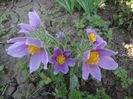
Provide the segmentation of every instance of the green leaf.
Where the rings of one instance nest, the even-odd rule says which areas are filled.
[[[70,76],[70,85],[69,89],[71,90],[75,89],[79,89],[79,85],[80,87],[79,82],[77,76],[73,73],[71,73]]]
[[[56,0],[59,4],[63,6],[71,15],[74,9],[74,6],[75,0]]]
[[[114,74],[120,79],[120,82],[123,88],[128,88],[129,85],[133,83],[133,79],[129,77],[128,78],[128,73],[124,68],[120,67],[115,71],[114,70]]]
[[[4,70],[4,65],[0,65],[0,72]]]
[[[51,79],[48,77],[42,72],[41,71],[40,76],[42,79],[45,85],[46,83],[46,85],[50,83],[51,83]]]
[[[106,93],[104,89],[97,89],[96,95],[94,99],[111,99],[111,97]]]
[[[8,14],[4,14],[0,16],[0,23],[6,21],[8,21],[10,19],[10,15]]]
[[[62,98],[66,97],[68,92],[66,86],[65,82],[62,81],[62,82],[55,83],[57,84],[55,90],[56,96]]]
[[[71,90],[71,93],[69,95],[69,99],[83,99],[80,91],[79,91],[75,89],[74,88],[72,92]]]

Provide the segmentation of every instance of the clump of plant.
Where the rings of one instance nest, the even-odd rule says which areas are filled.
[[[75,1],[76,0],[56,0],[59,4],[63,6],[71,15],[73,11],[74,11]]]
[[[78,3],[82,8],[85,12],[85,14],[86,14],[89,15],[87,14],[95,13],[100,5],[105,1],[103,0],[76,0]]]
[[[120,27],[124,28],[128,30],[132,30],[133,29],[132,25],[133,27],[133,22],[132,18],[133,14],[133,1],[131,0],[123,0],[125,1],[121,0],[116,0],[118,1],[115,1],[113,5],[115,5],[114,10],[115,11],[113,15],[114,23],[116,25]]]
[[[120,67],[115,71],[114,72],[114,73],[119,79],[122,87],[124,88],[128,88],[129,85],[133,84],[133,79],[129,77],[128,78],[128,73],[124,68]]]
[[[97,89],[96,91],[96,95],[93,95],[88,92],[81,92],[77,90],[73,90],[75,91],[71,94],[70,93],[70,98],[68,99],[111,99],[111,97],[106,93],[104,89]]]
[[[72,13],[74,10],[74,8],[76,8],[80,10],[83,9],[86,15],[87,13],[87,15],[90,14],[95,13],[100,5],[106,0],[56,0],[59,4],[63,6],[68,12],[72,14]]]
[[[0,23],[7,21],[10,19],[10,15],[8,14],[4,14],[0,16]]]
[[[25,56],[30,56],[29,66],[28,67],[30,75],[34,75],[40,77],[39,84],[41,87],[48,84],[52,83],[52,85],[55,85],[53,91],[51,92],[46,92],[42,94],[49,94],[59,98],[68,98],[70,93],[78,93],[80,80],[78,79],[88,80],[88,79],[90,75],[95,79],[99,81],[101,81],[102,76],[101,73],[101,69],[114,70],[118,67],[118,64],[114,61],[115,60],[111,57],[116,55],[118,53],[113,51],[106,48],[107,44],[107,42],[99,35],[97,33],[93,28],[89,27],[85,30],[86,34],[87,35],[83,34],[79,36],[75,35],[80,38],[80,41],[76,40],[77,41],[73,41],[70,36],[65,34],[64,32],[60,32],[55,35],[55,36],[50,34],[45,28],[42,24],[42,22],[39,16],[35,10],[33,11],[28,14],[29,18],[29,22],[28,24],[22,23],[20,25],[20,29],[19,33],[21,33],[25,35],[18,37],[9,39],[7,42],[13,44],[7,49],[6,50],[8,55],[13,56],[11,57],[21,58]],[[37,79],[33,79],[34,82]],[[81,97],[79,96],[77,95],[77,97]],[[82,75],[81,73],[82,70]],[[77,89],[75,90],[72,89]]]
[[[74,26],[77,31],[78,31],[78,35],[82,35],[83,31],[84,33],[84,28],[86,28],[86,27],[91,25],[91,27],[95,28],[95,29],[98,33],[98,34],[102,35],[109,43],[112,39],[112,28],[110,28],[110,22],[108,21],[103,20],[100,16],[96,15],[92,15],[94,16],[90,15],[86,16],[87,15],[80,17],[79,17],[75,22]]]

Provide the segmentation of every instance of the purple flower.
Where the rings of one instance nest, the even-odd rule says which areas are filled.
[[[44,65],[44,69],[47,69],[48,58],[48,54],[46,50],[45,49],[44,47],[43,49],[41,42],[36,39],[34,39],[30,37],[19,37],[11,39],[7,42],[11,43],[15,43],[13,44],[7,49],[6,50],[8,55],[10,55],[14,57],[20,58],[26,55],[29,55],[30,53],[31,57],[29,65],[30,73],[31,73],[38,69],[41,63],[41,61]]]
[[[28,13],[29,19],[29,24],[21,23],[20,26],[21,29],[20,29],[19,33],[26,33],[24,34],[31,32],[32,32],[38,29],[39,27],[40,29],[41,24],[41,20],[39,16],[35,10],[33,11]]]
[[[106,45],[107,45],[106,41],[105,41],[98,35],[97,34],[94,29],[90,28],[89,28],[85,30],[87,31],[86,32],[87,36],[91,43],[95,45],[95,49],[97,47],[101,47],[101,48],[105,46]]]
[[[58,32],[56,35],[56,37],[60,40],[64,40],[65,39],[65,35],[64,32]]]
[[[82,74],[83,79],[86,80],[87,80],[90,73],[93,77],[94,78],[100,81],[101,81],[101,72],[100,68],[106,69],[109,70],[115,70],[118,66],[118,65],[110,56],[116,55],[118,53],[113,51],[112,51],[105,48],[96,48],[98,49],[93,49],[86,52],[83,58],[83,61]]]
[[[54,64],[54,70],[55,68],[54,73],[55,75],[59,73],[60,71],[65,74],[67,74],[67,73],[69,69],[68,65],[69,66],[71,67],[75,66],[75,62],[74,59],[70,58],[67,57],[73,52],[71,50],[67,50],[63,52],[62,51],[61,49],[57,48],[55,48],[54,53],[51,57],[50,55],[49,62],[53,64]]]

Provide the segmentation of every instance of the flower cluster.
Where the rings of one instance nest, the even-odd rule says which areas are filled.
[[[11,56],[20,58],[26,55],[31,55],[30,64],[29,62],[30,73],[31,73],[39,68],[41,61],[44,65],[44,69],[47,69],[48,59],[48,54],[45,48],[43,47],[42,46],[41,42],[38,40],[34,38],[28,37],[16,37],[18,38],[14,38],[7,41],[10,43],[15,43],[13,44],[6,50],[7,52],[7,54],[11,55]]]
[[[117,68],[118,66],[118,64],[110,57],[117,54],[117,52],[112,51],[108,49],[104,48],[107,44],[106,41],[103,40],[100,36],[96,34],[95,30],[94,30],[90,28],[88,28],[87,30],[86,28],[86,33],[88,38],[91,43],[92,44],[94,45],[93,49],[86,51],[83,58],[82,76],[84,80],[87,80],[90,73],[95,79],[96,79],[100,81],[101,81],[101,72],[100,68],[106,69],[109,70],[113,70]]]
[[[31,58],[29,64],[29,69],[30,73],[34,72],[35,71],[39,68],[40,64],[42,64],[44,65],[44,69],[47,69],[47,64],[50,63],[54,65],[54,73],[55,75],[61,72],[65,74],[67,74],[69,70],[69,67],[74,67],[75,65],[75,61],[74,59],[69,57],[72,53],[72,51],[70,50],[66,50],[62,51],[59,47],[55,47],[53,55],[49,56],[45,46],[43,46],[42,42],[36,38],[28,35],[30,33],[38,31],[41,27],[41,20],[39,16],[36,11],[31,11],[33,12],[29,12],[28,17],[29,15],[29,24],[21,23],[20,25],[20,29],[19,33],[23,33],[26,35],[23,37],[19,37],[13,38],[8,40],[8,43],[14,43],[7,49],[6,50],[8,55],[15,57],[20,58],[26,55],[30,55]],[[86,32],[87,36],[92,45],[94,45],[93,49],[88,49],[88,51],[86,51],[83,58],[82,75],[83,79],[86,80],[88,79],[89,74],[90,74],[96,79],[100,81],[101,79],[101,73],[100,68],[108,69],[109,70],[113,70],[117,68],[118,66],[118,64],[110,57],[117,54],[117,52],[115,52],[105,48],[105,47],[107,44],[93,29],[89,28],[85,30],[87,31]],[[64,38],[65,40],[65,35],[63,32],[59,32],[56,36],[61,42]]]

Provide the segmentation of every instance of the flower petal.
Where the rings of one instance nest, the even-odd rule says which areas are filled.
[[[54,54],[49,57],[49,62],[54,64],[55,62],[56,64],[56,57],[60,54],[62,54],[62,52],[59,48],[55,48],[54,50]]]
[[[95,30],[91,28],[88,28],[84,31],[86,31],[87,36],[91,33],[96,34],[96,31]]]
[[[62,40],[66,39],[65,38],[65,36],[64,32],[60,32],[56,34],[57,39]]]
[[[90,50],[89,50],[85,52],[83,59],[83,61],[86,61],[90,56]]]
[[[53,64],[56,63],[56,57],[57,56],[53,55],[49,57],[49,62]]]
[[[92,76],[96,79],[100,81],[101,81],[101,72],[100,68],[96,65],[90,65],[89,67],[89,71]]]
[[[75,60],[71,58],[67,58],[66,63],[67,64],[71,67],[74,67],[75,65]]]
[[[35,30],[30,24],[26,24],[22,23],[20,24],[21,30],[20,29],[19,33],[26,33],[31,32]]]
[[[59,48],[55,48],[54,51],[54,55],[57,56],[60,54],[62,54],[62,50]]]
[[[41,42],[37,39],[31,37],[27,39],[26,42],[27,45],[33,45],[39,47],[43,46],[42,45]]]
[[[22,43],[16,43],[12,44],[8,49],[6,49],[8,55],[12,55],[11,56],[20,58],[26,55],[28,55],[27,46]]]
[[[67,57],[73,52],[71,50],[67,50],[65,51],[64,51],[63,55]]]
[[[44,49],[42,49],[41,52],[41,58],[42,62],[44,65],[44,69],[47,69],[48,59],[48,54],[46,50]]]
[[[118,66],[118,64],[110,57],[105,56],[103,57],[104,56],[100,57],[99,63],[98,63],[100,67],[108,70],[115,70]]]
[[[22,48],[20,47],[24,45],[24,43],[18,42],[15,43],[8,47],[10,48],[6,49],[6,51],[13,51],[19,48]]]
[[[55,64],[54,69],[54,74],[57,75],[58,74],[60,70],[60,66],[57,64]]]
[[[36,28],[39,28],[41,25],[41,20],[39,16],[35,10],[33,12],[29,12],[28,17],[29,15],[29,21],[30,25],[31,25]]]
[[[27,37],[18,37],[10,39],[6,42],[10,43],[21,42],[25,42],[26,38]]]
[[[39,52],[31,56],[30,63],[30,73],[31,73],[38,69],[40,65],[41,61],[41,53]]]
[[[59,73],[60,72],[65,73],[63,74],[67,74],[68,70],[69,70],[68,65],[64,64],[60,65],[59,64],[55,64],[54,69],[55,69],[54,72],[55,75]]]
[[[98,35],[96,35],[96,42],[92,43],[94,44],[94,49],[101,48],[102,48],[107,45],[107,42],[102,39],[104,38],[102,38]]]
[[[23,29],[20,29],[18,33],[22,33],[26,34],[30,32],[26,30],[22,28]]]
[[[105,48],[103,49],[98,49],[98,51],[101,57],[102,56],[112,56],[117,54],[119,52],[115,52],[111,50]]]
[[[62,73],[67,74],[67,73],[69,69],[67,64],[62,64],[64,65],[60,65],[60,69]]]
[[[82,72],[82,78],[85,80],[87,80],[89,76],[89,74],[88,65],[84,64],[83,63]]]

